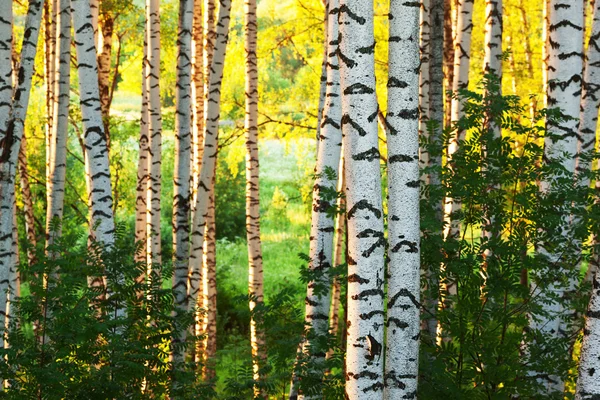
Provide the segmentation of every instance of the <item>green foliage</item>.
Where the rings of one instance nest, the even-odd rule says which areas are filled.
[[[132,256],[136,249],[126,243],[124,231],[119,227],[117,245],[108,251],[93,243],[90,247],[72,245],[83,241],[81,237],[64,236],[48,249],[52,257],[39,254],[37,263],[29,267],[22,265],[21,272],[29,277],[28,294],[15,300],[7,336],[8,347],[0,351],[0,376],[8,380],[9,388],[0,393],[0,398],[13,399],[29,398],[64,399],[164,398],[171,395],[180,398],[209,398],[212,389],[194,382],[194,372],[186,365],[173,365],[168,356],[171,341],[181,335],[193,322],[192,316],[184,312],[174,312],[172,289],[162,289],[164,279],[169,278],[172,272],[157,265],[147,282],[138,282],[140,276],[145,273],[145,265],[133,263]],[[188,342],[181,342],[177,347],[180,352],[195,339],[190,338]],[[105,285],[89,285],[94,281],[105,281]]]
[[[544,121],[555,122],[561,117],[557,110],[541,110],[531,121],[517,96],[500,96],[497,77],[485,76],[480,93],[463,90],[458,94],[467,115],[443,134],[443,142],[426,143],[431,153],[438,154],[458,131],[466,132],[466,139],[460,141],[459,149],[443,166],[426,168],[424,173],[441,175],[441,185],[424,186],[422,205],[422,267],[427,271],[424,318],[429,320],[434,312],[444,334],[438,345],[433,337],[424,337],[419,398],[489,398],[534,397],[540,384],[536,379],[541,374],[557,375],[567,380],[573,379],[574,363],[570,356],[581,321],[572,315],[583,313],[589,288],[579,280],[581,253],[588,254],[589,211],[593,206],[594,195],[589,188],[581,184],[582,177],[590,172],[581,171],[574,176],[562,168],[559,160],[543,160]],[[459,237],[444,238],[439,210],[443,197],[461,201],[462,209],[450,217],[461,225]],[[553,316],[562,320],[564,333],[553,339],[547,332],[529,329],[530,320]],[[453,282],[458,287],[455,295],[446,294],[442,285]],[[544,303],[553,303],[559,313],[550,316],[542,307]],[[445,296],[440,307],[430,306],[429,299],[438,299],[440,290]],[[493,124],[502,126],[502,137],[494,137]],[[539,181],[552,182],[550,189],[541,191]],[[564,294],[557,297],[550,288]],[[434,122],[432,132],[438,127]]]
[[[244,170],[243,164],[239,163],[237,171],[233,171],[227,167],[227,163],[222,159],[225,157],[219,157],[215,185],[215,212],[216,234],[217,239],[225,238],[232,241],[245,236],[246,231],[245,222],[245,176],[238,172]],[[220,150],[220,155],[224,151]]]

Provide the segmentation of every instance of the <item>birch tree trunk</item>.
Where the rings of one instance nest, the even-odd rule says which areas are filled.
[[[90,7],[93,30],[94,30],[94,43],[95,47],[99,52],[99,44],[98,25],[100,10],[100,0],[90,0]]]
[[[486,12],[485,35],[485,43],[484,68],[484,72],[496,74],[500,80],[502,80],[502,35],[503,29],[502,25],[503,9],[502,0],[486,0]]]
[[[46,223],[47,246],[52,245],[57,237],[61,235],[61,221],[63,216],[66,169],[66,151],[68,132],[68,126],[70,87],[71,35],[71,5],[70,0],[59,0],[58,4],[57,25],[57,35],[58,39],[56,48],[57,62],[55,69],[56,73],[55,84],[55,100],[53,114],[53,127],[51,141],[50,170],[49,189],[47,195],[48,201]],[[51,226],[54,220],[60,223],[53,232]]]
[[[579,134],[579,139],[577,151],[576,170],[589,170],[591,166],[580,157],[580,154],[594,149],[594,145],[596,141],[596,132],[598,120],[598,109],[600,105],[600,5],[600,1],[595,1],[594,6],[592,28],[585,60],[580,111]],[[589,179],[581,183],[584,186],[589,185]]]
[[[581,347],[581,354],[579,362],[579,371],[575,399],[578,400],[594,399],[600,397],[600,381],[597,376],[600,372],[600,291],[596,290],[600,287],[600,277],[596,269],[592,282],[593,286],[592,294],[586,315],[585,326],[583,331],[584,335]]]
[[[444,93],[451,91],[454,79],[454,54],[455,50],[454,45],[454,34],[456,23],[456,16],[452,9],[452,5],[457,0],[444,0],[444,15],[443,19],[444,31],[443,59],[444,71]],[[445,100],[444,127],[451,125],[451,96],[446,96]]]
[[[317,122],[316,139],[317,153],[318,151],[318,147],[320,143],[320,137],[321,125],[325,104],[325,99],[327,88],[326,86],[327,82],[327,62],[328,56],[327,52],[329,39],[329,27],[328,29],[329,21],[330,0],[322,0],[325,8],[323,26],[324,32],[323,55],[323,59],[321,67],[320,87],[319,96],[319,100],[317,112]]]
[[[382,206],[380,160],[378,145],[377,111],[378,107],[375,90],[373,18],[373,0],[341,0],[340,5],[340,49],[339,53],[342,99],[342,129],[344,137],[344,148],[347,210],[348,250],[348,321],[346,353],[346,398],[366,400],[382,399],[384,386],[383,367],[384,313],[383,309],[384,257],[385,244]]]
[[[147,258],[147,230],[146,221],[147,209],[146,194],[148,182],[149,166],[149,152],[148,148],[149,144],[149,129],[148,124],[149,120],[148,101],[148,88],[147,77],[145,67],[147,59],[148,46],[147,35],[144,40],[143,55],[142,82],[142,102],[140,122],[139,152],[138,161],[136,196],[136,213],[135,236],[136,243],[142,244],[134,256],[137,263],[146,262]],[[139,277],[140,281],[145,281],[145,274]]]
[[[335,229],[335,221],[330,214],[334,206],[327,194],[336,190],[338,180],[342,142],[341,127],[342,110],[340,86],[340,77],[338,56],[339,34],[338,23],[339,9],[337,0],[329,0],[328,30],[327,57],[327,76],[325,100],[317,149],[316,179],[313,191],[312,216],[310,238],[309,263],[308,268],[317,274],[316,280],[308,282],[305,313],[305,327],[312,332],[306,336],[323,337],[328,333],[330,298],[329,288],[331,283],[330,270],[332,266],[333,240]],[[328,349],[318,348],[318,339],[312,344],[309,338],[304,344],[304,352],[308,354],[315,369],[312,373],[318,376],[324,374],[324,356]],[[316,398],[301,393],[299,399]]]
[[[431,48],[430,57],[430,91],[429,95],[430,109],[430,118],[437,123],[437,127],[429,135],[429,141],[433,143],[442,143],[442,131],[444,124],[444,45],[446,31],[444,18],[445,12],[445,0],[431,0],[431,35],[430,44]],[[438,305],[437,295],[432,295],[439,292],[439,283],[433,271],[425,271],[430,287],[427,293],[431,293],[426,300],[429,318],[426,323],[430,338],[435,338],[437,333],[437,322],[435,315]],[[426,183],[438,187],[441,183],[440,173],[434,170],[427,177]],[[442,204],[440,201],[436,206],[436,212],[440,236],[442,233],[443,219]],[[440,155],[429,155],[427,167],[441,167],[442,160]]]
[[[577,152],[578,117],[580,112],[581,80],[583,65],[583,0],[575,0],[567,4],[559,0],[550,0],[548,10],[549,25],[548,30],[548,40],[552,45],[547,48],[548,56],[548,70],[547,105],[552,108],[560,108],[562,114],[570,119],[564,121],[547,123],[548,134],[545,138],[544,158],[547,162],[566,156],[560,161],[564,169],[571,173],[575,173],[575,160]],[[568,331],[566,324],[569,312],[561,307],[554,299],[563,297],[566,291],[575,286],[576,282],[571,281],[565,286],[557,282],[547,282],[537,298],[547,315],[531,319],[530,327],[548,339],[558,338]],[[543,371],[539,371],[538,380],[544,387],[543,395],[556,391],[562,393],[564,389],[564,382],[557,376],[549,376]],[[557,263],[561,254],[551,254],[542,247],[539,252],[547,256],[550,268],[565,268]],[[541,191],[549,191],[556,183],[546,179],[541,184]],[[560,223],[565,234],[571,216],[565,215]]]
[[[35,262],[36,256],[35,257],[37,239],[36,236],[33,204],[32,195],[29,180],[29,176],[27,164],[27,142],[25,132],[22,137],[19,156],[18,157],[18,167],[23,203],[23,208],[25,219],[25,229],[28,245],[27,252],[28,262],[30,266]]]
[[[474,0],[457,0],[458,4],[456,27],[456,37],[454,45],[454,70],[452,91],[455,95],[459,90],[468,88],[469,80],[469,76],[471,45],[472,19]],[[446,197],[444,200],[444,220],[446,224],[444,231],[444,238],[458,238],[460,234],[460,221],[456,219],[456,213],[460,211],[462,205],[460,199]],[[447,151],[447,155],[448,163],[452,164],[452,156],[458,150],[459,142],[464,139],[464,132],[457,130],[455,134],[451,139]],[[451,105],[451,123],[454,124],[464,116],[460,102],[457,98],[452,98]],[[442,292],[452,295],[456,294],[456,283],[452,277],[450,280],[442,285]]]
[[[245,70],[246,74],[245,95],[246,116],[245,121],[246,145],[246,222],[249,268],[249,294],[251,298],[249,305],[251,313],[251,323],[250,327],[254,377],[257,381],[261,379],[261,371],[266,360],[266,354],[264,332],[256,318],[252,313],[257,305],[263,304],[263,268],[260,231],[259,174],[258,135],[258,78],[256,48],[257,44],[257,19],[256,15],[257,5],[256,0],[246,0],[244,8],[245,16]],[[255,388],[255,397],[265,397],[256,386]]]
[[[456,26],[456,38],[454,46],[454,72],[452,90],[455,94],[460,89],[467,88],[469,83],[469,73],[471,53],[471,46],[472,20],[474,0],[458,0],[458,6]],[[464,114],[458,100],[453,98],[451,108],[451,120],[453,123],[459,120]],[[461,139],[461,136],[452,141],[448,152],[451,156],[457,149],[457,139]]]
[[[15,180],[19,151],[24,130],[24,126],[31,88],[32,77],[42,14],[43,2],[31,0],[29,4],[27,18],[25,23],[24,38],[21,50],[21,55],[17,81],[13,96],[9,100],[10,112],[6,127],[2,127],[4,133],[0,139],[0,327],[5,326],[8,317],[7,302],[7,292],[10,282],[10,271],[14,269],[15,257],[13,244],[14,208]],[[2,24],[8,24],[12,33],[12,20],[10,12],[6,12],[0,22],[1,29],[8,29]],[[10,54],[12,46],[12,41],[6,42],[6,32],[0,32],[0,48],[7,45]],[[12,1],[5,1],[3,10],[12,10]],[[0,340],[0,346],[4,346],[4,342]],[[7,83],[13,88],[10,79]]]
[[[215,183],[213,178],[212,186],[209,195],[209,203],[206,224],[203,263],[202,282],[203,280],[203,307],[205,311],[202,323],[202,332],[204,335],[202,346],[204,353],[204,361],[202,371],[202,376],[205,381],[209,381],[215,378],[215,374],[214,357],[216,356],[217,344],[216,320],[217,314],[216,258],[216,237],[215,214],[215,194],[214,187]]]
[[[483,70],[485,74],[493,74],[498,78],[499,88],[499,94],[502,95],[502,78],[503,74],[502,65],[503,52],[502,54],[503,16],[503,9],[502,0],[486,0],[486,11],[485,32],[484,45],[485,49]],[[488,241],[494,237],[498,237],[499,233],[494,227],[494,210],[487,204],[483,206],[482,238],[486,237]],[[487,121],[489,128],[495,139],[501,138],[501,122],[496,120],[494,116],[487,114]],[[484,256],[487,260],[492,254],[491,249],[487,248],[484,251]],[[493,186],[488,192],[498,189],[498,186]],[[487,155],[487,148],[483,152]]]
[[[58,0],[48,0],[44,8],[45,14],[45,73],[46,95],[46,112],[47,118],[45,139],[46,143],[46,195],[48,195],[50,188],[50,156],[52,153],[52,133],[54,124],[53,119],[55,99],[54,88],[55,90],[56,67],[55,63],[56,55],[56,22],[58,10]]]
[[[220,7],[216,35],[214,56],[212,61],[207,105],[206,110],[206,122],[204,128],[204,140],[201,170],[197,189],[198,193],[192,227],[191,248],[188,284],[188,306],[191,312],[196,307],[202,274],[203,248],[209,201],[210,180],[214,179],[218,140],[218,128],[220,112],[221,87],[230,20],[231,0],[220,0]]]
[[[110,149],[110,108],[111,98],[110,94],[111,88],[110,76],[111,70],[111,57],[113,40],[114,22],[113,9],[110,9],[110,3],[101,2],[99,15],[100,27],[99,32],[95,36],[102,40],[97,40],[97,49],[98,53],[97,57],[98,63],[98,80],[100,93],[101,107],[104,124],[104,128],[107,139],[107,143]]]
[[[430,75],[431,49],[431,0],[422,0],[420,7],[420,24],[419,37],[420,57],[421,61],[419,79],[419,134],[424,137],[428,137],[428,122],[430,119],[430,101],[431,79]],[[420,152],[420,163],[424,166],[428,165],[429,161],[429,152],[424,147]]]
[[[204,336],[202,341],[198,343],[196,354],[196,360],[203,363],[202,378],[208,381],[214,377],[214,363],[212,359],[216,350],[216,259],[215,212],[215,177],[214,175],[208,190],[208,203],[202,261],[202,298],[199,302],[204,310],[197,318],[198,332]],[[214,56],[215,38],[215,13],[216,5],[214,0],[206,0],[206,14],[204,20],[206,41],[204,51],[205,68],[204,72],[205,84],[203,89],[204,93],[209,93],[210,67]],[[203,100],[207,108],[207,96]],[[215,159],[215,176],[216,173],[217,160]]]
[[[187,282],[189,259],[189,240],[190,192],[191,130],[192,126],[191,103],[191,41],[193,22],[193,0],[180,0],[179,9],[179,23],[177,43],[178,47],[177,62],[176,109],[175,159],[174,182],[173,219],[173,262],[174,266],[173,289],[175,296],[176,313],[187,310]],[[179,347],[181,338],[175,337],[172,343],[172,362],[177,363],[183,362],[183,354]]]
[[[389,52],[388,106],[387,120],[389,128],[387,137],[388,153],[388,213],[389,249],[388,253],[387,330],[384,399],[416,398],[418,369],[420,324],[419,311],[420,285],[420,237],[419,202],[420,198],[418,97],[419,87],[419,50],[416,39],[419,34],[419,8],[412,3],[403,3],[397,0],[392,0],[390,4],[389,23],[390,29]]]
[[[193,7],[194,11],[192,35],[192,92],[193,104],[192,109],[193,115],[192,138],[192,150],[193,154],[192,175],[191,198],[191,220],[193,220],[197,194],[197,188],[202,158],[202,154],[204,122],[205,82],[204,45],[205,36],[204,34],[202,0],[196,0]]]
[[[89,182],[90,224],[90,235],[92,239],[110,249],[114,244],[115,225],[112,206],[113,202],[107,144],[101,110],[100,97],[98,82],[98,68],[94,44],[94,33],[91,21],[91,14],[88,0],[71,0],[72,5],[80,91],[80,100],[83,126],[85,131],[84,138],[86,153],[86,159],[90,176]]]
[[[13,76],[12,49],[13,51],[13,12],[12,8],[13,4],[13,0],[1,0],[0,7],[3,11],[2,17],[0,19],[0,142],[4,139],[7,134],[9,117],[11,112],[11,108],[13,91],[13,84],[12,80]]]
[[[329,331],[332,336],[337,337],[339,330],[339,315],[341,291],[341,283],[340,279],[336,277],[333,282],[331,300],[331,306],[329,316]],[[345,214],[338,214],[336,218],[336,234],[334,251],[333,266],[337,267],[343,263],[345,237],[346,225]],[[342,151],[340,162],[338,182],[337,189],[338,193],[343,193],[345,184],[344,173],[344,160]],[[338,200],[338,210],[344,210],[346,207],[345,199],[342,195]],[[330,349],[328,357],[332,354]]]
[[[145,64],[146,80],[148,96],[148,108],[149,122],[148,126],[149,144],[149,168],[149,175],[146,194],[147,214],[147,261],[149,270],[153,265],[161,263],[161,243],[160,220],[161,209],[160,205],[161,183],[161,158],[162,136],[162,121],[160,91],[160,31],[159,0],[146,0],[146,31],[148,47],[148,56]]]

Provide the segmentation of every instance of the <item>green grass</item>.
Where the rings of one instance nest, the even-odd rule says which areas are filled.
[[[261,204],[261,233],[264,269],[264,283],[266,300],[268,301],[270,293],[276,292],[279,287],[287,282],[298,282],[301,260],[298,256],[299,253],[308,253],[310,226],[310,209],[302,200],[301,192],[305,183],[310,183],[310,177],[306,177],[302,168],[302,160],[298,160],[292,151],[286,151],[284,142],[268,141],[261,145],[260,154],[261,171],[260,180]],[[217,243],[217,269],[224,268],[229,270],[231,279],[228,283],[239,289],[240,294],[247,294],[248,278],[248,260],[246,238],[241,238],[234,242],[222,240]],[[287,201],[272,202],[276,190],[287,197]],[[303,143],[296,143],[291,146],[305,145]],[[307,182],[298,182],[302,179]]]
[[[297,286],[297,304],[303,304],[305,289],[299,278],[302,261],[297,254],[302,253],[307,254],[309,249],[310,219],[310,207],[304,200],[312,187],[312,179],[310,174],[314,165],[314,145],[312,141],[300,140],[286,145],[284,142],[272,140],[261,143],[259,156],[260,160],[261,237],[262,241],[265,302],[268,304],[271,296],[285,286]],[[246,238],[240,238],[235,241],[221,240],[217,241],[217,270],[220,277],[225,277],[225,281],[220,281],[216,284],[230,296],[242,296],[247,294],[248,286],[248,258]],[[226,380],[234,378],[236,369],[251,367],[249,338],[236,332],[229,332],[218,332],[217,374],[218,378],[217,391],[222,393]]]

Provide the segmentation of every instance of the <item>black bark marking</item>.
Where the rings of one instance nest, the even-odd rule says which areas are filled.
[[[381,218],[382,214],[381,210],[378,209],[372,205],[365,199],[358,201],[347,213],[347,218],[353,218],[357,212],[357,211],[362,210],[366,210],[372,212],[377,218]]]
[[[367,135],[367,133],[359,124],[352,120],[352,119],[349,114],[345,114],[342,118],[341,125],[349,124],[358,132],[361,137],[363,137]]]
[[[364,84],[360,83],[356,83],[354,84],[349,86],[345,89],[343,93],[347,95],[354,94],[371,94],[375,93],[374,89]]]
[[[367,161],[371,162],[375,160],[379,160],[380,158],[380,153],[378,149],[374,147],[372,147],[372,148],[364,152],[356,154],[352,156],[352,159],[356,161]]]

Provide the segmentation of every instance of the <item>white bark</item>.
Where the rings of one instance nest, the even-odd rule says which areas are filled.
[[[547,162],[558,157],[565,157],[560,161],[567,172],[574,173],[578,141],[577,139],[578,127],[577,119],[580,110],[581,80],[583,65],[583,0],[573,0],[567,4],[560,0],[550,0],[548,10],[548,40],[552,45],[547,48],[548,56],[548,69],[547,102],[549,108],[559,108],[564,115],[572,118],[571,120],[548,123],[547,128],[548,133],[545,139],[544,157]],[[546,282],[538,298],[548,316],[537,316],[531,319],[530,327],[548,339],[555,338],[568,333],[564,318],[573,313],[564,309],[549,296],[550,294],[562,298],[566,289],[576,286],[576,282],[568,282],[569,288],[554,282]],[[541,371],[543,376],[537,379],[544,387],[542,394],[564,390],[564,384],[558,376],[548,376]],[[547,256],[551,265],[559,260],[561,254],[549,254],[542,246],[538,251]],[[551,180],[541,182],[541,190],[548,191],[554,184]],[[564,215],[562,224],[565,234],[570,221],[569,215]]]
[[[329,11],[331,8],[331,0],[322,0],[325,8],[324,21],[324,27],[323,59],[321,67],[320,87],[319,94],[319,100],[317,112],[317,120],[316,139],[317,153],[318,151],[318,147],[320,143],[320,139],[321,124],[323,116],[326,98],[325,99],[327,88],[327,64],[328,54],[327,52],[329,40]]]
[[[259,305],[263,303],[263,270],[262,251],[260,233],[260,209],[258,131],[258,104],[259,100],[258,87],[257,33],[257,0],[246,0],[244,6],[245,19],[244,23],[245,39],[245,117],[244,128],[246,136],[246,223],[248,258],[249,262],[248,291],[250,297],[249,306],[251,312]],[[253,316],[251,316],[250,327],[250,335],[253,365],[253,377],[256,382],[261,379],[261,371],[266,361],[265,337],[264,331]],[[266,397],[259,387],[254,386],[254,397]]]
[[[0,16],[0,142],[6,136],[8,127],[7,124],[11,110],[13,90],[12,78],[13,76],[12,51],[13,47],[13,0],[0,0],[0,9],[3,10]]]
[[[502,23],[502,11],[503,9],[502,0],[486,0],[486,12],[485,35],[485,40],[484,71],[488,73],[493,73],[502,79]]]
[[[214,178],[213,180],[209,196],[209,204],[206,222],[202,277],[202,306],[205,311],[202,320],[202,333],[204,337],[201,344],[203,361],[202,376],[205,381],[209,381],[215,377],[215,365],[214,357],[216,356],[217,344],[217,327],[216,323],[217,313],[216,259],[216,236],[215,215]]]
[[[421,0],[420,11],[420,32],[419,37],[420,57],[421,61],[419,79],[419,134],[424,137],[428,137],[428,122],[431,116],[430,103],[431,77],[430,78],[431,60],[431,0]],[[429,163],[429,153],[423,148],[420,154],[420,164],[426,167]]]
[[[218,139],[218,128],[220,113],[221,86],[226,48],[228,38],[230,18],[231,0],[221,0],[216,35],[215,50],[211,68],[209,97],[206,110],[206,123],[204,129],[204,138],[202,167],[197,188],[198,192],[192,228],[192,236],[188,283],[188,306],[192,311],[196,305],[200,288],[204,238],[208,210],[210,181],[214,178]]]
[[[45,139],[46,149],[46,194],[48,195],[50,187],[50,158],[52,151],[53,113],[55,101],[55,92],[54,94],[56,73],[55,69],[56,47],[56,23],[58,8],[58,0],[49,0],[46,2],[45,13],[45,74],[46,96],[46,110],[47,118]]]
[[[306,300],[305,326],[313,331],[314,336],[327,336],[328,330],[330,299],[330,292],[322,288],[329,288],[331,283],[330,272],[333,261],[333,240],[335,229],[335,220],[331,213],[335,203],[322,195],[336,190],[338,180],[342,142],[341,123],[342,116],[338,51],[338,21],[339,9],[337,0],[329,0],[328,24],[327,58],[326,63],[327,68],[325,101],[318,140],[317,152],[316,179],[313,190],[312,214],[310,238],[309,263],[308,268],[316,272],[320,275],[317,280],[308,283]],[[315,374],[324,374],[323,363],[326,349],[322,349],[310,355],[316,368]],[[307,339],[303,351],[308,352],[312,344]],[[301,392],[299,399],[316,398],[313,396],[304,396]],[[315,294],[315,285],[321,288],[321,294]]]
[[[334,337],[338,337],[339,325],[339,312],[341,301],[341,282],[338,276],[334,281],[332,285],[331,306],[329,316],[329,332]],[[344,214],[338,214],[336,218],[336,232],[333,263],[333,267],[337,267],[344,262],[344,246],[346,234],[346,223]],[[338,185],[337,189],[338,193],[343,192],[344,188],[344,161],[342,152],[339,170]],[[338,209],[342,210],[346,207],[344,197],[338,198]],[[330,357],[332,353],[331,348],[327,356]]]
[[[471,48],[472,19],[474,0],[458,0],[458,6],[456,28],[456,38],[454,46],[454,66],[452,92],[457,93],[459,89],[468,89]],[[457,238],[460,233],[460,223],[454,218],[454,214],[461,209],[461,204],[460,200],[450,198],[446,198],[444,206],[444,218],[447,224],[444,234],[446,238],[450,237]],[[451,122],[456,123],[464,114],[459,100],[454,98],[451,100]],[[452,155],[458,150],[459,141],[464,139],[464,132],[458,131],[450,141],[448,148],[448,158],[451,162]],[[451,291],[455,289],[450,288]]]
[[[112,205],[113,203],[110,172],[106,139],[101,111],[98,81],[98,68],[94,44],[94,34],[91,22],[91,14],[88,0],[71,0],[73,9],[73,22],[75,35],[80,93],[80,98],[86,155],[90,177],[89,181],[90,229],[90,235],[96,241],[109,248],[113,246],[115,226]]]
[[[387,124],[389,128],[387,137],[388,155],[388,227],[389,234],[388,271],[387,331],[384,399],[416,398],[418,368],[420,320],[419,315],[420,275],[420,239],[419,202],[420,198],[418,97],[419,93],[419,49],[417,39],[419,35],[419,8],[414,4],[391,0],[389,19],[390,29],[389,54],[388,103]]]
[[[70,0],[60,0],[58,4],[57,24],[56,67],[55,90],[55,100],[53,112],[53,127],[51,141],[50,170],[50,184],[47,196],[48,201],[46,219],[47,246],[53,244],[55,238],[61,234],[60,224],[56,231],[51,232],[51,224],[54,219],[61,222],[63,216],[66,169],[66,151],[68,132],[69,101],[70,95],[71,27],[71,7]]]
[[[179,7],[178,52],[177,59],[176,110],[175,158],[174,177],[173,226],[173,263],[174,267],[173,288],[175,295],[175,307],[180,310],[187,311],[187,286],[189,247],[190,183],[191,137],[192,120],[191,109],[191,43],[193,15],[193,0],[181,0]],[[173,362],[183,362],[183,354],[173,348]],[[180,338],[175,338],[174,345],[178,342]]]
[[[430,64],[430,119],[438,124],[437,129],[428,134],[430,142],[434,142],[441,143],[442,130],[444,122],[444,73],[443,69],[444,61],[444,14],[445,10],[444,0],[432,0],[431,3]],[[430,317],[427,321],[427,329],[431,338],[436,337],[437,327],[437,321],[434,316],[438,305],[437,296],[426,299]],[[432,185],[438,185],[442,182],[439,173],[434,171],[426,175],[426,182]],[[441,167],[442,162],[441,155],[428,156],[428,167],[432,166]],[[439,231],[441,234],[442,228],[442,204],[440,201],[436,206],[436,213],[438,220]],[[425,271],[428,277],[429,282],[437,289],[438,283],[433,280],[434,272],[430,271]]]
[[[25,219],[25,230],[28,243],[27,254],[30,267],[35,261],[36,244],[37,240],[35,230],[34,209],[29,180],[29,176],[27,164],[27,142],[25,134],[23,134],[21,142],[20,151],[18,159],[18,167],[21,190],[22,190],[23,208]]]
[[[593,19],[584,68],[584,75],[582,85],[582,93],[580,111],[578,155],[577,160],[576,169],[581,170],[589,170],[591,166],[579,157],[580,153],[593,150],[596,139],[596,132],[598,121],[598,109],[600,105],[600,1],[596,1],[594,5]],[[581,183],[584,185],[589,184],[589,179]]]
[[[346,398],[360,400],[383,399],[383,367],[384,313],[383,309],[384,255],[385,244],[382,205],[380,162],[377,119],[378,107],[375,90],[373,17],[373,0],[341,0],[340,5],[340,67],[342,98],[342,128],[344,136],[344,146],[347,211],[348,249],[348,322],[346,360]]]
[[[202,0],[196,0],[193,7],[194,11],[192,35],[192,91],[193,105],[192,110],[193,114],[192,143],[193,160],[192,167],[191,206],[191,220],[193,220],[196,201],[198,181],[201,167],[202,155],[204,120],[205,84],[204,45],[204,36]]]
[[[137,176],[136,197],[136,209],[135,242],[143,244],[135,256],[135,262],[145,262],[147,258],[147,232],[146,221],[147,209],[146,194],[148,182],[149,163],[148,160],[149,153],[148,149],[149,143],[148,118],[149,120],[148,105],[148,92],[147,78],[144,66],[142,69],[142,102],[140,124],[139,150]],[[147,56],[147,37],[144,41],[143,65],[145,66],[146,62]],[[145,276],[138,277],[141,281],[145,280]]]
[[[11,101],[12,108],[7,125],[8,129],[4,137],[0,139],[0,326],[4,326],[7,313],[7,300],[6,293],[10,280],[10,272],[14,267],[15,258],[13,244],[13,229],[15,181],[19,151],[24,130],[24,125],[31,87],[32,78],[42,13],[43,1],[30,1],[26,23],[19,68],[18,79]],[[1,347],[4,342],[0,342]]]
[[[147,213],[146,217],[147,227],[147,261],[149,270],[153,265],[161,263],[161,243],[160,220],[161,208],[160,204],[161,184],[162,121],[160,91],[160,31],[159,0],[147,0],[146,13],[146,31],[148,47],[148,52],[145,64],[146,82],[148,94],[148,106],[149,122],[148,126],[149,152],[149,171],[146,195]]]
[[[592,284],[594,288],[587,312],[586,317],[583,340],[581,348],[581,356],[579,362],[579,372],[575,400],[591,400],[600,397],[600,379],[597,378],[600,373],[600,290],[600,277],[596,271]]]

